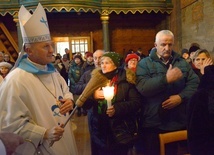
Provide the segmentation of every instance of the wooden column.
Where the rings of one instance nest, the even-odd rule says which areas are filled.
[[[109,21],[109,15],[107,11],[103,11],[101,17],[102,22],[103,34],[103,42],[104,50],[106,51],[110,51],[109,36],[109,29],[108,25]]]
[[[19,51],[21,51],[22,47],[23,41],[21,33],[20,26],[18,18],[18,13],[15,13],[13,16],[13,20],[16,24],[17,28],[18,42]]]

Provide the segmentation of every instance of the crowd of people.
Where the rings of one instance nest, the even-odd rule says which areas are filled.
[[[143,53],[141,47],[135,52],[131,49],[124,57],[117,52],[106,52],[101,49],[91,52],[87,51],[83,57],[80,53],[71,53],[67,47],[63,56],[58,53],[54,55],[54,45],[51,39],[45,11],[40,3],[34,13],[30,14],[23,5],[18,13],[24,45],[18,59],[15,64],[10,62],[7,54],[0,52],[0,122],[1,126],[0,141],[0,154],[35,154],[35,153],[56,155],[60,154],[71,155],[77,155],[78,151],[69,119],[71,111],[77,106],[77,116],[87,115],[90,137],[91,155],[125,155],[134,150],[137,155],[156,155],[160,154],[158,134],[181,130],[188,130],[188,145],[184,143],[191,154],[213,154],[214,143],[212,131],[214,127],[213,122],[213,84],[214,72],[212,55],[205,49],[201,49],[198,44],[192,44],[189,49],[182,49],[180,54],[173,50],[174,41],[174,34],[168,30],[160,30],[155,37],[154,47],[150,51],[148,56]],[[176,154],[177,145],[168,145],[166,155]],[[108,100],[103,87],[113,87],[112,97]],[[74,105],[80,96],[85,98],[82,106]],[[85,87],[89,90],[85,96]],[[39,31],[30,31],[36,29],[40,27]]]

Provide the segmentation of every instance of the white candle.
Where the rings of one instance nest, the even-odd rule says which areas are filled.
[[[107,100],[107,103],[108,109],[111,105],[111,101],[114,96],[114,86],[105,86],[107,87],[103,87],[103,91],[105,99]]]

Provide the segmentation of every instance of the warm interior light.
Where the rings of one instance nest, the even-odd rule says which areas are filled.
[[[103,87],[104,98],[107,100],[107,103],[108,109],[111,105],[111,101],[114,96],[114,86],[105,86],[107,87]]]

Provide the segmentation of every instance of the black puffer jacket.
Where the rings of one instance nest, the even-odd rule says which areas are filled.
[[[124,69],[120,69],[117,74],[118,74],[117,88],[117,92],[115,97],[115,101],[111,104],[113,104],[115,108],[115,115],[111,118],[106,115],[105,112],[101,113],[102,114],[98,113],[98,101],[94,99],[92,97],[88,99],[87,100],[84,105],[88,107],[89,103],[92,107],[92,113],[89,119],[89,128],[91,133],[91,137],[92,141],[98,145],[98,146],[104,150],[107,149],[118,149],[116,144],[115,143],[112,133],[112,128],[116,128],[117,125],[124,120],[126,120],[128,124],[132,124],[131,120],[137,113],[141,108],[142,103],[142,97],[138,92],[134,85],[126,81],[126,72]],[[114,125],[116,126],[110,126],[110,124]]]
[[[201,79],[198,90],[197,91],[191,98],[188,109],[188,139],[190,151],[191,155],[214,155],[214,66],[207,66],[205,69],[205,73],[201,78]]]

